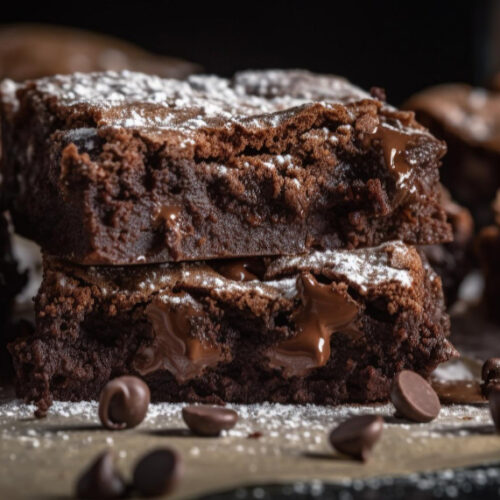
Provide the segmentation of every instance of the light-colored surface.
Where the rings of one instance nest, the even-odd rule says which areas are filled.
[[[492,462],[500,458],[500,436],[494,434],[490,415],[487,407],[457,406],[444,408],[437,420],[429,424],[412,424],[394,419],[391,405],[363,407],[345,406],[335,408],[312,406],[269,405],[235,406],[241,418],[236,427],[220,438],[199,438],[189,434],[182,420],[180,404],[152,404],[147,418],[137,429],[118,432],[104,430],[97,420],[97,403],[55,403],[46,419],[39,421],[32,419],[33,408],[6,397],[0,405],[0,489],[3,498],[36,497],[66,497],[72,493],[75,480],[83,468],[100,452],[107,448],[115,450],[118,465],[125,477],[130,478],[133,465],[139,456],[157,446],[169,446],[179,450],[185,462],[185,473],[175,496],[185,498],[247,484],[305,481],[332,482],[348,479],[407,474],[419,471],[427,471]],[[375,412],[386,418],[384,433],[369,462],[362,464],[340,456],[330,449],[327,438],[330,429],[348,416]],[[247,438],[251,432],[262,432],[260,439]]]

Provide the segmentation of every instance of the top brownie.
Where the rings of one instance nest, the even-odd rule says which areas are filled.
[[[7,198],[18,231],[36,240],[46,252],[82,264],[126,264],[301,253],[311,248],[328,249],[372,246],[396,238],[411,244],[436,244],[452,238],[440,200],[438,168],[446,146],[415,121],[413,113],[398,111],[339,77],[316,75],[303,71],[275,71],[245,71],[228,80],[212,76],[194,76],[184,81],[160,78],[127,71],[56,76],[18,85],[4,81],[2,96],[3,171]]]

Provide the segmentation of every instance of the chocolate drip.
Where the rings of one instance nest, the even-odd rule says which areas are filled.
[[[168,225],[178,225],[181,212],[180,207],[176,206],[165,205],[157,206],[153,214],[153,218],[155,222],[159,222],[164,221]]]
[[[145,347],[138,355],[134,367],[142,376],[158,370],[166,369],[172,373],[180,383],[201,375],[205,368],[215,366],[223,357],[220,348],[205,341],[190,336],[192,319],[200,316],[200,312],[192,304],[184,303],[173,306],[156,298],[146,309],[146,314],[153,326],[155,337],[152,345]],[[177,295],[181,300],[186,297],[185,293]]]
[[[311,273],[303,273],[300,277],[300,281],[302,297],[302,307],[294,316],[297,333],[293,338],[288,339],[269,349],[268,354],[271,368],[282,368],[286,377],[304,375],[311,369],[323,366],[328,362],[331,353],[330,346],[330,336],[336,332],[347,332],[356,336],[360,334],[354,322],[359,312],[359,307],[349,296],[346,292],[342,293],[334,289],[329,285],[319,283]]]
[[[181,208],[177,206],[171,205],[158,205],[155,209],[152,216],[155,225],[159,227],[163,224],[167,230],[171,232],[175,238],[179,237],[181,231],[180,224]]]
[[[385,162],[390,171],[396,174],[398,185],[402,185],[407,178],[413,167],[406,157],[406,151],[409,143],[413,136],[403,131],[384,123],[378,125],[369,137],[370,140],[379,140],[382,148]]]
[[[256,259],[239,259],[227,261],[218,268],[218,272],[225,277],[232,280],[242,282],[255,280],[259,279],[259,275],[263,275],[263,264]]]

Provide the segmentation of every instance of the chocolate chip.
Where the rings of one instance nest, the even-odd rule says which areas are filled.
[[[113,454],[108,450],[98,456],[96,460],[83,472],[78,481],[76,487],[76,497],[88,499],[93,498],[118,498],[123,497],[126,490],[126,486],[124,480],[116,470],[114,466]]]
[[[489,395],[489,402],[491,414],[496,428],[497,432],[500,433],[500,383],[494,385],[490,388]]]
[[[366,461],[373,447],[382,434],[384,421],[382,417],[373,415],[364,415],[352,418],[342,423],[337,427],[331,431],[329,438],[330,443],[335,449],[344,454],[363,461]]]
[[[441,408],[439,398],[434,390],[427,381],[415,372],[408,370],[403,370],[397,374],[393,382],[391,390],[391,400],[398,412],[408,419],[417,422],[429,422],[437,417]]]
[[[131,376],[123,376],[109,381],[101,392],[99,404],[99,417],[103,425],[107,428],[113,430],[117,430],[135,427],[143,421],[147,413],[150,400],[150,391],[148,387],[141,379]]]
[[[190,430],[194,433],[201,436],[218,436],[222,430],[227,430],[234,427],[238,419],[238,415],[234,410],[211,406],[189,406],[183,408],[182,413],[183,418]]]
[[[490,358],[483,364],[482,371],[482,377],[483,381],[487,383],[493,380],[500,380],[500,358]]]
[[[158,448],[141,458],[135,467],[133,475],[133,485],[136,490],[144,496],[160,496],[172,492],[175,488],[182,474],[182,463],[181,458],[176,451],[168,448]]]

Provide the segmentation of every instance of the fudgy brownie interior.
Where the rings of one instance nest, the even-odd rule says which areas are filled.
[[[312,249],[352,248],[373,246],[395,238],[411,244],[434,244],[451,240],[451,232],[439,200],[439,166],[446,147],[415,121],[412,113],[399,111],[338,77],[316,75],[302,71],[240,72],[231,81],[211,76],[194,76],[185,81],[167,80],[132,72],[79,74],[42,79],[19,86],[6,82],[3,86],[3,140],[8,153],[4,157],[5,181],[17,230],[39,242],[46,252],[77,263],[114,265],[223,258],[240,256],[297,254]]]

